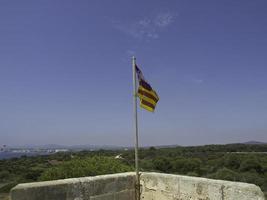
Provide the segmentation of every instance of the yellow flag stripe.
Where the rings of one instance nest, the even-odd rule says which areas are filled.
[[[159,102],[158,101],[158,99],[157,99],[152,95],[146,93],[146,92],[139,90],[138,93],[139,98],[144,98],[149,99],[155,103]]]
[[[149,98],[145,96],[139,96],[139,97],[141,101],[144,100],[150,103],[154,106],[156,106],[156,102],[157,103],[154,99]]]
[[[145,88],[141,86],[139,86],[139,88],[140,90],[145,92],[149,94],[154,96],[158,101],[159,99],[159,98],[156,92],[152,89],[153,90],[148,90]]]
[[[155,112],[154,111],[155,108],[145,105],[144,102],[141,101],[140,103],[140,107],[141,107],[151,112]]]
[[[155,100],[156,103],[159,99],[158,95],[157,94],[154,90],[148,90],[141,86],[139,86],[138,90],[138,94],[143,95]]]

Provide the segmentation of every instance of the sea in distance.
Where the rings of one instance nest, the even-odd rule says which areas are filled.
[[[32,152],[22,153],[6,152],[0,152],[0,160],[7,159],[15,158],[19,158],[23,156],[31,157],[32,156],[47,155],[53,154],[51,153],[44,153]]]

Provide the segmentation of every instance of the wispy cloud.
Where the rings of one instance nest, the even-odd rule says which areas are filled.
[[[202,79],[192,78],[194,79],[190,80],[194,83],[199,84],[201,84],[205,81]]]
[[[137,53],[133,50],[128,50],[127,49],[126,54],[129,58],[129,56],[133,56]]]
[[[184,81],[189,82],[195,84],[199,85],[197,84],[202,84],[206,81],[202,78],[200,78],[204,76],[202,75],[194,75],[190,74],[192,75],[188,74],[190,75],[185,75],[184,77]]]
[[[163,13],[159,14],[155,19],[154,22],[156,26],[160,27],[164,28],[162,27],[166,27],[168,26],[172,23],[173,23],[175,16],[173,14],[169,13]]]
[[[160,36],[160,32],[168,28],[175,20],[176,15],[170,12],[165,12],[167,13],[160,13],[154,16],[150,17],[146,17],[141,19],[137,21],[127,23],[122,21],[113,21],[112,23],[114,27],[122,32],[131,36],[138,39],[158,39]]]

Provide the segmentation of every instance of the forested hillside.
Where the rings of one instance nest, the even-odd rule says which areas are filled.
[[[142,171],[154,171],[166,173],[181,174],[185,175],[244,182],[253,183],[260,186],[263,191],[267,193],[267,153],[267,145],[230,144],[232,145],[213,145],[193,147],[183,147],[161,148],[150,147],[140,150],[140,167]],[[116,173],[130,171],[134,171],[134,151],[130,150],[126,151],[115,151],[101,150],[99,151],[87,151],[68,153],[60,153],[48,156],[26,157],[4,160],[0,160],[0,193],[8,193],[11,188],[19,183],[58,179],[75,177],[92,176],[104,174]]]

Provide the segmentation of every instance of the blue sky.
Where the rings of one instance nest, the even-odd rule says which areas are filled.
[[[267,58],[267,0],[226,0],[222,1],[214,0],[146,0],[122,0],[112,1],[86,0],[72,1],[37,0],[14,1],[2,0],[0,4],[0,144],[16,145],[33,144],[86,144],[133,145],[134,137],[133,132],[131,56],[135,54],[139,66],[147,79],[161,97],[155,113],[139,110],[140,133],[140,145],[162,145],[168,144],[191,145],[241,142],[252,140],[267,142]]]

